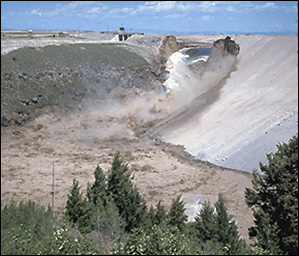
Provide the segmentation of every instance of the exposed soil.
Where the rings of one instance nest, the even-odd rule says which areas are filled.
[[[64,211],[68,194],[71,189],[73,179],[78,179],[84,194],[88,182],[93,182],[93,173],[97,165],[101,166],[106,173],[109,171],[114,155],[118,150],[129,167],[137,187],[149,205],[155,205],[160,199],[168,210],[173,199],[180,195],[222,196],[226,202],[229,212],[237,221],[240,234],[248,240],[248,229],[253,223],[252,213],[245,203],[244,193],[245,187],[251,187],[251,174],[216,166],[206,162],[197,161],[185,152],[183,147],[164,143],[158,140],[152,140],[144,134],[167,114],[151,109],[149,101],[151,93],[156,97],[162,90],[163,75],[156,72],[151,59],[151,51],[136,54],[141,48],[135,50],[124,44],[74,44],[20,49],[1,56],[1,206],[8,204],[10,200],[23,201],[31,200],[44,205],[51,205],[52,167],[53,162],[55,169],[55,182],[56,214],[60,215]]]

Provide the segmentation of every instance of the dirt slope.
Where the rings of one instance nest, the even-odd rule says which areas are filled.
[[[207,198],[221,195],[225,199],[229,211],[237,221],[241,235],[248,239],[247,228],[251,226],[253,221],[251,212],[245,204],[244,191],[246,187],[251,187],[251,175],[215,166],[211,164],[193,160],[181,147],[163,143],[158,140],[151,140],[142,135],[160,119],[164,117],[161,112],[154,112],[148,106],[151,96],[156,97],[157,93],[151,94],[152,86],[162,85],[160,80],[149,68],[146,60],[126,51],[115,49],[114,56],[126,57],[128,61],[136,60],[135,64],[131,62],[119,63],[117,59],[109,60],[114,62],[108,70],[106,65],[102,65],[106,55],[102,51],[94,56],[95,60],[88,61],[87,57],[100,48],[96,45],[67,45],[23,50],[4,55],[3,69],[7,69],[1,76],[1,87],[7,90],[6,97],[1,98],[1,104],[5,106],[2,118],[10,111],[15,112],[17,116],[6,120],[8,127],[1,127],[1,207],[12,201],[31,200],[44,205],[51,205],[52,164],[55,163],[55,172],[56,214],[60,214],[64,211],[68,194],[71,188],[73,179],[79,180],[83,194],[88,182],[93,182],[93,172],[98,164],[108,173],[115,152],[119,151],[135,177],[134,182],[150,206],[160,200],[168,209],[173,199],[180,195],[201,195]],[[64,73],[67,68],[73,69],[61,89],[69,100],[72,107],[66,111],[60,111],[62,106],[69,105],[58,100],[62,105],[51,108],[42,107],[42,112],[37,115],[33,114],[36,105],[34,97],[42,95],[38,101],[47,97],[56,106],[55,99],[49,92],[55,96],[54,84],[58,81],[64,81],[64,76],[59,77],[59,72]],[[49,66],[42,67],[41,84],[35,83],[36,72],[27,65],[37,65],[30,59],[37,58],[49,51],[53,54],[46,54]],[[80,87],[85,94],[85,88],[96,89],[96,81],[90,79],[98,78],[99,84],[104,85],[104,90],[99,90],[105,97],[98,102],[96,97],[84,97],[74,94]],[[15,121],[22,115],[14,102],[28,111],[30,118],[25,122],[20,121],[21,126]],[[121,87],[116,90],[108,86],[110,78]],[[76,73],[79,77],[76,88],[71,88]],[[123,99],[123,85],[130,92]],[[12,73],[11,80],[7,80],[4,73]],[[24,64],[10,68],[16,62]],[[87,69],[85,64],[92,65],[93,69]],[[68,50],[77,55],[76,59],[73,54],[66,54]],[[96,70],[104,73],[98,77]],[[64,59],[56,62],[62,54]],[[48,77],[50,70],[54,70],[53,74]],[[44,90],[38,93],[37,88]],[[21,62],[19,56],[24,56]],[[135,65],[136,69],[129,70]],[[9,91],[12,85],[14,90]],[[57,97],[61,96],[58,90]],[[36,86],[34,91],[32,85]],[[13,122],[13,127],[9,121]]]

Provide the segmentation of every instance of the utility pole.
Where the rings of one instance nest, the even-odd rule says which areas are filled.
[[[54,217],[55,213],[54,215],[55,209],[55,172],[54,161],[52,164],[52,193],[51,191],[52,197],[52,211]]]

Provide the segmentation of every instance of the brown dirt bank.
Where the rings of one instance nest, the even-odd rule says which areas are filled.
[[[138,136],[151,127],[160,117],[158,113],[152,113],[142,107],[148,102],[139,97],[161,85],[160,77],[153,74],[151,65],[143,57],[116,45],[64,45],[41,48],[25,48],[2,56],[1,91],[1,120],[7,127],[1,127],[1,206],[8,204],[10,200],[23,201],[31,200],[44,205],[51,205],[52,162],[55,162],[56,184],[56,213],[60,214],[64,211],[68,194],[71,189],[73,178],[79,180],[83,193],[88,182],[92,182],[94,169],[99,164],[107,173],[111,165],[115,152],[119,151],[125,162],[127,162],[134,177],[134,182],[149,205],[156,204],[160,199],[168,209],[173,199],[180,195],[184,195],[223,196],[230,212],[238,222],[240,234],[249,239],[247,230],[253,223],[251,211],[245,204],[244,191],[246,187],[251,187],[251,175],[194,160],[179,147]],[[7,114],[12,112],[19,116],[30,116],[29,122],[15,121],[19,118],[7,118]],[[71,111],[64,112],[56,110],[66,106],[71,106]],[[126,96],[138,94],[138,98],[128,98],[133,100],[122,101]],[[42,110],[38,115],[30,114]],[[106,102],[107,97],[113,101]],[[23,125],[9,126],[18,123]],[[99,105],[98,100],[104,102]]]
[[[180,147],[161,144],[145,139],[140,139],[119,133],[107,138],[99,137],[104,132],[99,129],[99,135],[91,133],[89,129],[102,122],[99,118],[97,121],[89,119],[87,113],[82,112],[59,118],[51,114],[42,116],[22,126],[8,129],[2,129],[1,134],[1,205],[3,206],[9,203],[11,199],[18,201],[32,200],[44,205],[51,205],[52,162],[55,162],[56,184],[56,210],[59,215],[64,211],[68,194],[71,188],[73,178],[79,180],[83,193],[85,190],[88,182],[93,182],[93,172],[98,163],[106,172],[110,169],[113,157],[117,150],[129,165],[134,178],[134,182],[149,205],[156,204],[160,199],[168,209],[172,200],[179,195],[191,194],[224,196],[229,211],[237,221],[242,236],[247,237],[247,229],[252,223],[252,217],[251,212],[245,204],[244,191],[246,187],[251,187],[251,175],[219,167],[206,163],[194,161],[182,151]],[[124,126],[119,125],[116,129],[123,130]]]

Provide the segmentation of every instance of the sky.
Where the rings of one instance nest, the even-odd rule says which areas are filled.
[[[204,34],[237,33],[242,34],[246,33],[259,34],[289,34],[298,35],[298,8],[297,1],[274,1],[270,2],[266,1],[152,1],[148,2],[144,1],[1,1],[1,30],[7,29],[26,30],[55,30],[64,31],[73,30],[102,32],[103,31],[118,31],[119,27],[124,27],[127,32],[162,33],[185,34]]]

